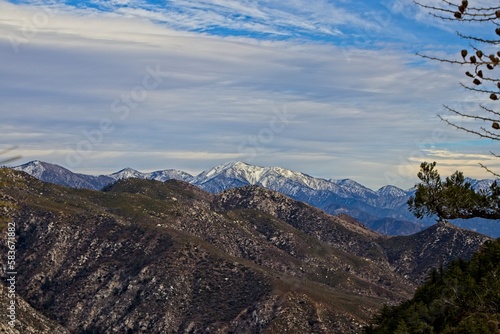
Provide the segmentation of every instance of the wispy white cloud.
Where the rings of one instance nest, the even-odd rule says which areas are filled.
[[[202,31],[221,28],[250,33],[267,33],[281,35],[291,35],[295,29],[297,33],[321,33],[329,35],[337,35],[341,33],[337,27],[348,24],[369,24],[356,15],[341,8],[327,1],[319,1],[305,5],[303,1],[291,1],[287,2],[248,0],[244,1],[204,1],[200,0],[184,1],[173,1],[169,2],[167,7],[156,7],[150,6],[147,10],[140,5],[121,8],[117,12],[143,17],[152,18],[175,28]]]
[[[397,185],[408,187],[413,185],[420,157],[433,157],[418,144],[429,141],[440,147],[450,142],[459,143],[467,138],[439,122],[436,117],[443,103],[452,103],[468,96],[458,85],[460,73],[435,71],[441,65],[422,67],[411,65],[415,56],[398,48],[374,49],[294,40],[258,39],[234,36],[226,37],[197,32],[211,26],[261,30],[289,34],[288,26],[311,32],[321,28],[343,31],[343,25],[365,25],[362,17],[325,1],[316,2],[305,9],[301,0],[286,3],[247,1],[187,1],[171,2],[172,10],[159,10],[141,2],[130,1],[110,4],[116,7],[112,13],[57,5],[57,12],[14,52],[9,36],[22,36],[24,19],[31,19],[41,7],[17,6],[0,1],[0,91],[5,93],[0,107],[2,140],[10,144],[18,144],[24,159],[44,159],[67,165],[67,155],[80,149],[81,160],[75,169],[80,172],[102,170],[106,172],[129,166],[140,169],[181,168],[195,172],[224,161],[239,159],[262,165],[280,165],[325,178],[352,177],[374,188],[388,183],[387,171],[399,176]],[[144,80],[151,73],[150,69],[158,69],[160,80],[156,87],[144,90]],[[145,97],[131,101],[126,117],[119,109],[131,95],[145,93]],[[447,135],[434,140],[432,131],[445,127]],[[290,118],[277,123],[276,112],[286,110]],[[113,131],[102,131],[102,120],[110,120]],[[455,157],[456,165],[469,157]],[[111,6],[106,2],[94,2],[99,6]],[[81,143],[95,140],[89,148]],[[410,168],[399,168],[403,162]]]
[[[221,36],[257,36],[267,35],[271,38],[299,38],[307,40],[337,38],[342,37],[342,41],[350,45],[354,43],[365,43],[369,40],[376,40],[379,35],[392,36],[401,41],[405,40],[405,36],[401,36],[402,31],[392,22],[395,15],[389,7],[380,7],[375,10],[362,1],[333,3],[327,0],[308,2],[304,0],[297,0],[284,2],[273,0],[269,1],[259,0],[230,1],[176,0],[161,3],[145,1],[114,1],[92,0],[93,1],[72,2],[77,5],[73,7],[65,5],[65,1],[52,1],[50,5],[62,11],[73,11],[77,8],[92,13],[98,12],[150,20],[176,30],[204,32]],[[21,2],[39,5],[44,1],[27,0]]]
[[[493,176],[484,169],[480,168],[480,164],[484,165],[493,170],[500,168],[500,162],[498,158],[491,154],[475,153],[471,153],[441,149],[430,149],[424,151],[429,162],[433,161],[437,161],[438,163],[437,167],[442,177],[448,176],[458,170],[464,173],[466,176],[479,179],[492,178]]]
[[[425,150],[429,157],[442,159],[443,160],[464,161],[468,160],[469,161],[473,161],[477,162],[486,161],[492,160],[493,156],[491,154],[469,153],[459,152],[455,152],[447,150],[439,149],[434,149],[432,150]]]

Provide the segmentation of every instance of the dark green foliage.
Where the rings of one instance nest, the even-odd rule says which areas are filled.
[[[374,320],[373,325],[365,329],[365,333],[369,334],[386,333],[444,333],[491,334],[500,332],[500,238],[495,241],[486,242],[482,249],[473,256],[470,261],[457,260],[451,263],[446,270],[433,270],[429,275],[426,282],[418,288],[413,298],[395,307],[385,306]]]
[[[482,251],[474,255],[470,261],[457,260],[451,263],[446,272],[434,270],[430,273],[426,283],[417,290],[413,299],[404,303],[397,307],[385,307],[375,322],[374,326],[367,329],[368,333],[500,333],[500,240],[494,242],[488,242]],[[466,182],[463,173],[457,171],[443,181],[435,168],[436,162],[431,163],[423,162],[420,167],[419,178],[422,182],[417,185],[416,195],[408,200],[409,209],[418,218],[436,215],[441,220],[460,218],[465,219],[477,217],[492,219],[500,219],[500,190],[497,181],[493,183],[489,191],[475,192],[470,182]]]
[[[419,178],[422,182],[416,186],[416,193],[408,201],[409,209],[418,218],[429,216],[437,215],[439,220],[454,219],[460,218],[466,219],[479,217],[489,219],[500,219],[500,187],[495,181],[492,185],[489,192],[476,192],[472,187],[471,182],[466,182],[463,173],[458,171],[448,177],[443,181],[435,168],[436,162],[431,163],[423,162],[420,167]]]

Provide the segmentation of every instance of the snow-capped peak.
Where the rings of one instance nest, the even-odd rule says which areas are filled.
[[[156,171],[149,173],[145,174],[146,178],[149,179],[163,182],[172,179],[181,180],[186,182],[190,182],[193,180],[193,176],[191,174],[181,171],[173,169],[170,169],[166,170]]]
[[[200,182],[207,181],[222,174],[227,177],[232,177],[244,180],[251,184],[255,184],[258,179],[262,173],[265,168],[257,166],[252,166],[246,163],[239,161],[232,161],[227,163],[221,164],[201,173],[196,177],[196,181]]]
[[[45,172],[46,168],[44,167],[44,163],[38,160],[35,160],[16,167],[13,167],[14,170],[23,171],[35,177],[40,179],[43,173]]]
[[[110,175],[113,178],[117,180],[123,179],[134,178],[138,178],[142,179],[146,177],[145,176],[144,174],[134,169],[128,167],[121,170]]]
[[[241,161],[231,161],[226,163],[218,165],[214,167],[199,174],[196,178],[197,179],[210,179],[216,176],[225,171],[230,170],[243,170],[247,167],[251,166]]]
[[[494,180],[484,179],[486,180],[477,180],[466,177],[465,180],[467,182],[471,183],[472,188],[476,191],[480,191],[489,192],[490,190],[491,185],[493,184]]]
[[[193,179],[193,183],[212,192],[220,191],[226,188],[228,180],[232,180],[230,184],[249,185],[261,185],[270,189],[280,191],[283,187],[290,188],[302,187],[317,190],[331,190],[338,187],[335,184],[323,179],[314,178],[308,175],[302,173],[296,172],[280,167],[265,167],[250,165],[240,161],[235,161],[219,165],[211,169],[201,173]]]
[[[379,188],[376,193],[380,196],[389,197],[399,197],[406,196],[409,194],[408,193],[401,189],[397,187],[389,185]]]
[[[190,182],[193,180],[193,176],[185,172],[173,169],[162,170],[145,173],[136,170],[131,168],[126,168],[121,170],[110,175],[109,176],[117,180],[132,178],[154,180],[163,182],[172,179],[181,180],[186,182]]]

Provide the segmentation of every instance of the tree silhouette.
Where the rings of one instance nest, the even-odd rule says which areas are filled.
[[[438,172],[435,168],[436,162],[431,163],[423,162],[420,167],[420,172],[417,174],[422,183],[416,185],[416,193],[408,201],[409,210],[419,219],[424,217],[437,215],[439,221],[451,219],[468,219],[473,218],[500,219],[500,187],[495,180],[491,186],[489,191],[475,191],[472,187],[471,183],[466,180],[462,173],[458,171],[442,180]]]

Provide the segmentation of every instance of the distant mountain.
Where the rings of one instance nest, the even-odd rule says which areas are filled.
[[[407,200],[414,193],[414,189],[405,190],[389,185],[374,191],[350,179],[337,180],[316,178],[300,172],[296,172],[279,167],[262,167],[250,165],[240,161],[230,162],[216,166],[195,176],[189,174],[182,171],[171,169],[147,173],[143,173],[133,169],[127,168],[107,176],[92,176],[72,173],[68,170],[58,166],[36,161],[14,168],[26,172],[44,181],[79,188],[86,188],[98,190],[109,184],[121,179],[133,178],[163,181],[174,179],[191,183],[208,192],[215,194],[228,189],[251,185],[258,185],[281,193],[319,208],[331,214],[348,214],[373,230],[390,235],[409,235],[417,232],[435,223],[435,219],[429,218],[422,220],[418,220],[408,211]],[[457,221],[456,224],[494,237],[500,236],[500,223],[479,219],[464,221]],[[492,181],[488,180],[471,180],[473,186],[478,189],[487,189]],[[40,172],[40,165],[43,165],[44,173]]]
[[[125,168],[119,171],[109,175],[103,175],[97,176],[75,173],[58,165],[48,163],[37,160],[18,166],[11,168],[15,170],[23,171],[43,181],[75,188],[85,188],[95,190],[100,190],[118,180],[131,178],[146,179],[161,181],[165,181],[173,179],[189,182],[193,181],[193,176],[185,172],[177,170],[171,169],[156,171],[149,173],[143,173],[131,168]]]
[[[23,171],[43,181],[75,188],[100,189],[111,183],[115,182],[115,179],[110,176],[96,176],[74,173],[69,170],[58,165],[48,163],[40,161],[34,161],[12,168],[15,170]]]
[[[114,180],[128,179],[131,178],[146,179],[146,174],[131,168],[125,168],[121,170],[110,175]]]
[[[193,176],[185,172],[177,170],[172,169],[157,171],[149,173],[143,173],[138,171],[131,168],[126,168],[110,175],[109,176],[116,180],[126,179],[131,178],[146,179],[160,181],[164,182],[165,181],[173,179],[187,182],[191,182],[193,180]]]
[[[401,189],[397,187],[389,185],[388,185],[381,188],[376,192],[378,196],[383,197],[388,197],[392,198],[403,197],[407,196],[409,192]]]
[[[334,180],[315,178],[306,174],[292,171],[278,167],[259,167],[236,161],[217,166],[198,175],[190,182],[212,193],[217,193],[223,190],[246,185],[259,185],[286,195],[294,199],[308,203],[332,214],[348,214],[375,231],[390,235],[410,235],[434,224],[436,220],[435,218],[417,219],[408,210],[407,202],[410,196],[414,194],[414,189],[405,190],[389,185],[374,191],[350,179]],[[454,223],[460,226],[495,237],[500,237],[500,222],[482,219],[472,219],[465,221],[458,220]],[[489,180],[477,180],[469,179],[475,189],[483,189],[487,190],[493,181]]]
[[[350,179],[332,180],[317,178],[301,173],[278,167],[257,167],[238,161],[219,165],[196,176],[192,183],[211,193],[217,193],[226,189],[248,185],[259,185],[286,195],[322,209],[331,214],[347,214],[362,222],[366,226],[388,235],[408,235],[422,230],[425,225],[408,212],[406,203],[413,190],[405,191],[393,186],[385,186],[376,192]],[[434,223],[429,221],[428,225]]]
[[[437,226],[411,237],[387,237],[370,230],[352,218],[330,215],[317,208],[260,186],[233,188],[213,195],[187,182],[172,180],[161,182],[134,178],[122,179],[99,191],[80,190],[42,182],[24,173],[0,167],[0,232],[5,233],[8,221],[16,225],[16,263],[23,273],[17,276],[16,287],[19,295],[52,322],[60,324],[71,333],[213,333],[356,333],[383,304],[401,301],[410,296],[425,273],[458,256],[468,258],[489,237],[450,226]],[[7,245],[0,242],[0,252],[7,254]],[[5,282],[5,269],[0,269],[0,275]]]

